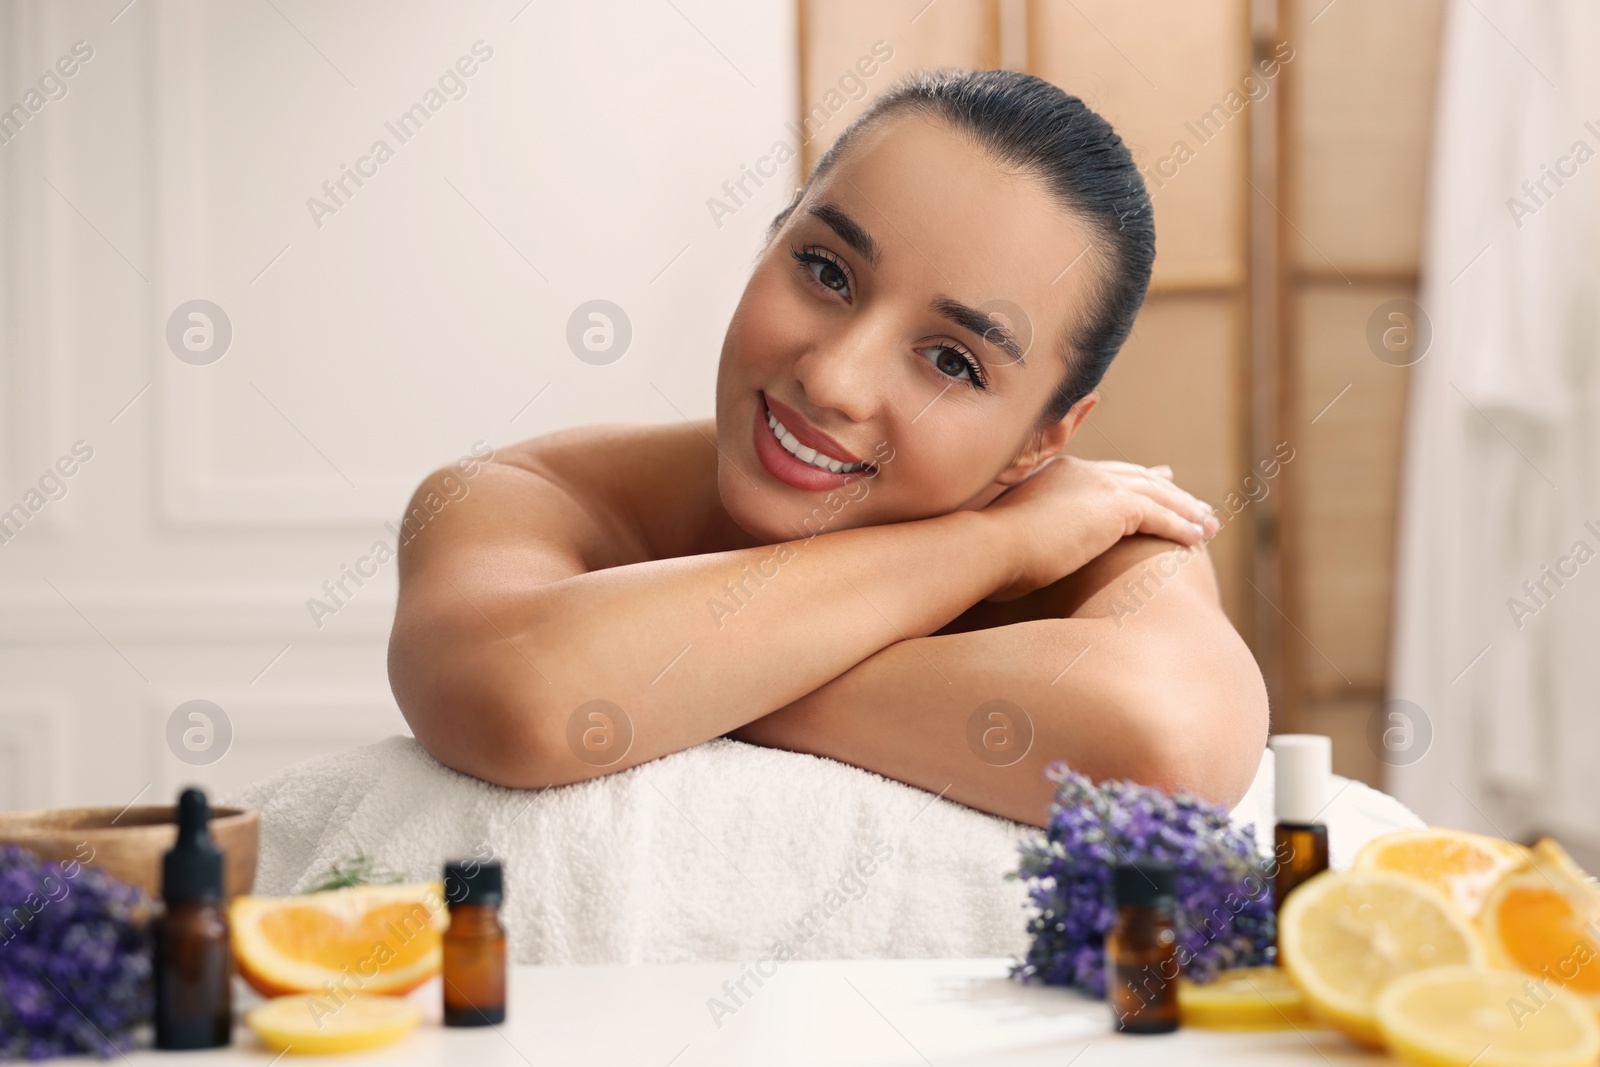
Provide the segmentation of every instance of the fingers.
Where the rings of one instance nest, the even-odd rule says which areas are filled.
[[[1138,532],[1162,537],[1190,548],[1201,543],[1214,532],[1214,528],[1191,521],[1178,512],[1151,499],[1147,499],[1143,507]]]
[[[1178,487],[1169,480],[1143,476],[1129,480],[1130,486],[1197,527],[1203,536],[1208,536],[1220,527],[1220,522],[1215,518],[1214,511],[1209,505]]]
[[[1099,461],[1106,469],[1149,478],[1153,476],[1170,482],[1174,479],[1172,466],[1164,464],[1146,467],[1124,461],[1111,461]]]
[[[1106,470],[1126,474],[1143,475],[1162,470],[1170,471],[1171,467],[1147,467],[1127,461],[1115,460],[1097,460],[1095,461],[1088,461]]]

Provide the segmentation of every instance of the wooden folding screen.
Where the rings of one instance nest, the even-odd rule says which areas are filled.
[[[1333,733],[1337,771],[1378,784],[1380,765],[1364,743],[1365,720],[1381,699],[1385,674],[1393,533],[1405,370],[1374,358],[1365,341],[1367,316],[1386,299],[1414,293],[1440,0],[1395,6],[1371,0],[986,0],[799,0],[802,116],[816,108],[875,41],[887,41],[894,54],[873,76],[866,96],[829,113],[803,151],[805,171],[872,96],[919,66],[1013,67],[1030,71],[1081,97],[1118,127],[1145,173],[1155,207],[1158,252],[1150,295],[1133,335],[1102,385],[1103,401],[1071,448],[1079,455],[1173,465],[1178,481],[1230,515],[1210,547],[1227,612],[1255,649],[1273,693],[1273,729]]]

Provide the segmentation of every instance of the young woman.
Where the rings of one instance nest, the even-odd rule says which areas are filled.
[[[474,478],[472,492],[439,513],[399,557],[400,598],[388,656],[393,693],[419,741],[445,765],[507,787],[537,787],[601,776],[718,737],[828,756],[1014,820],[1043,825],[1052,791],[1043,768],[1055,758],[1095,778],[1126,777],[1234,805],[1251,785],[1266,738],[1268,710],[1260,669],[1222,612],[1204,542],[1220,527],[1210,508],[1173,484],[1170,469],[1076,459],[1063,450],[1099,400],[1095,388],[1129,331],[1146,289],[1155,247],[1149,199],[1128,150],[1104,120],[1055,86],[1017,71],[920,73],[890,90],[842,134],[771,229],[721,348],[714,420],[569,428],[501,450]],[[413,506],[453,475],[445,467],[422,482]],[[586,748],[594,730],[616,751],[602,759]]]

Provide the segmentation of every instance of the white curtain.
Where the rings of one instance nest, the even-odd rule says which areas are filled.
[[[1422,758],[1389,768],[1387,787],[1428,821],[1512,836],[1549,832],[1579,850],[1600,849],[1600,419],[1600,52],[1600,7],[1591,0],[1452,0],[1446,15],[1420,303],[1434,330],[1430,349],[1413,368],[1402,491],[1391,697],[1417,704],[1431,728],[1431,744]]]

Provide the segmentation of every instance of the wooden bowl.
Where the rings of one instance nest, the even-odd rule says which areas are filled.
[[[0,843],[16,844],[37,854],[43,860],[75,861],[102,869],[117,879],[140,888],[155,900],[161,897],[162,857],[177,841],[176,805],[139,805],[121,809],[113,807],[60,808],[0,813]],[[251,891],[255,879],[258,845],[259,813],[252,809],[217,805],[211,809],[210,834],[224,855],[224,901]]]

